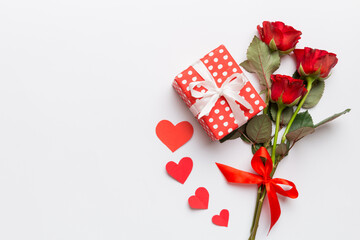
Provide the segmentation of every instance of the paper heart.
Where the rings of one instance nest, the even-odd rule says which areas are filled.
[[[169,175],[182,184],[184,184],[191,172],[193,167],[193,163],[192,159],[188,157],[185,157],[181,159],[177,165],[175,162],[171,161],[166,164],[166,170]]]
[[[229,211],[227,209],[223,209],[220,213],[219,215],[215,215],[212,217],[212,221],[215,225],[227,227],[228,226],[229,216]]]
[[[173,152],[175,151],[183,145],[188,141],[190,140],[193,134],[193,129],[192,125],[188,122],[187,121],[183,121],[179,123],[174,126],[170,121],[166,120],[162,120],[157,124],[156,129],[156,134],[159,139]]]
[[[206,188],[202,187],[200,187],[195,191],[195,195],[189,197],[188,202],[191,208],[196,209],[207,209],[208,207],[209,198],[209,194]]]

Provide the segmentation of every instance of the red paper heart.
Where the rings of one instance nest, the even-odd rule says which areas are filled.
[[[212,221],[215,225],[227,227],[228,226],[229,216],[229,211],[227,209],[223,209],[220,213],[219,215],[215,215],[212,217]]]
[[[191,172],[193,167],[193,163],[192,159],[188,157],[185,157],[181,159],[177,165],[175,162],[171,161],[166,164],[166,170],[168,174],[179,182],[183,184],[184,184],[186,180]]]
[[[174,126],[170,121],[166,120],[162,120],[157,124],[156,129],[156,134],[161,141],[173,152],[175,151],[183,145],[188,141],[190,140],[193,134],[193,128],[191,124],[189,122],[185,121],[179,123]]]
[[[195,195],[189,197],[188,202],[191,208],[196,209],[207,209],[208,207],[209,198],[209,194],[206,188],[202,187],[200,187],[195,191]]]

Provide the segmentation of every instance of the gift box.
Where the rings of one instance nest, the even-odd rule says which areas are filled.
[[[223,44],[219,46],[176,76],[173,85],[175,89],[212,140],[219,140],[223,138],[234,130],[246,123],[250,119],[264,109],[266,105]]]

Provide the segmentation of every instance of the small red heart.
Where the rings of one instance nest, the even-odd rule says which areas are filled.
[[[185,121],[179,123],[174,126],[170,121],[166,120],[162,120],[157,124],[156,129],[156,134],[161,141],[173,152],[175,151],[183,145],[188,141],[190,140],[193,134],[193,128],[191,124],[189,122]]]
[[[182,184],[184,184],[191,172],[193,167],[193,163],[192,159],[188,157],[185,157],[181,159],[177,165],[175,162],[171,161],[166,164],[166,170],[168,174]]]
[[[223,209],[220,213],[219,215],[214,215],[212,218],[212,222],[216,225],[221,226],[228,227],[229,215],[229,211],[227,209]]]
[[[207,209],[208,207],[209,198],[209,194],[206,188],[202,187],[200,187],[195,191],[195,195],[189,197],[188,202],[191,208],[196,209]]]

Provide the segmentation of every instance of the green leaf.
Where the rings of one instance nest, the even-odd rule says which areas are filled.
[[[270,143],[269,146],[266,147],[267,150],[270,155],[271,155],[272,151],[272,146]],[[265,160],[265,162],[266,162],[266,161]]]
[[[248,136],[247,136],[245,131],[246,127],[247,126],[243,125],[244,126],[244,130],[241,135],[240,138],[246,143],[252,143]]]
[[[322,96],[324,91],[325,85],[324,81],[316,81],[312,86],[312,87],[302,107],[302,108],[307,109],[311,108],[318,104]]]
[[[255,154],[258,149],[262,146],[264,145],[260,144],[253,144],[251,148],[253,154]]]
[[[287,125],[289,122],[292,116],[294,111],[293,112],[293,107],[286,107],[283,111],[280,118],[280,125]],[[278,110],[277,104],[272,103],[270,107],[270,111],[272,120],[275,122],[276,120],[277,108]]]
[[[248,60],[243,61],[240,65],[242,67],[247,71],[251,73],[255,73],[255,72],[254,68]]]
[[[288,107],[284,109],[281,116],[280,120],[280,124],[283,125],[287,125],[289,122],[294,112],[293,107]]]
[[[292,78],[296,79],[300,79],[301,76],[300,75],[297,70],[296,70],[292,76]]]
[[[270,43],[269,41],[269,46],[271,50],[276,51],[278,50],[274,39],[271,39]]]
[[[244,132],[240,137],[245,143],[247,143],[251,144],[251,142],[248,138],[244,137],[246,136]]]
[[[276,151],[276,155],[282,156],[286,154],[288,150],[288,148],[286,144],[284,143],[279,143],[281,144],[277,144]]]
[[[276,119],[278,107],[276,103],[274,103],[270,102],[269,105],[269,114],[271,118],[272,121],[275,122],[276,122]]]
[[[295,142],[308,135],[314,132],[315,130],[315,128],[313,127],[302,127],[295,130],[288,133],[287,132],[286,138],[290,141],[295,141]]]
[[[246,127],[246,133],[249,138],[256,143],[263,143],[267,141],[271,138],[272,126],[272,124],[270,118],[266,115],[263,114],[261,115],[256,116],[249,121]]]
[[[237,131],[239,129],[237,129],[233,131],[227,135],[223,138],[218,141],[221,143],[223,143],[228,140],[231,140],[239,138],[241,135],[242,134]]]
[[[228,140],[233,140],[241,137],[242,136],[244,131],[245,131],[245,126],[247,125],[245,125],[241,126],[242,127],[236,129],[227,135],[223,138],[218,141],[221,143],[223,143]]]
[[[278,51],[273,51],[263,42],[255,35],[247,51],[247,60],[240,65],[250,72],[255,73],[258,75],[261,85],[266,86],[269,90],[271,87],[271,81],[270,76],[279,68],[280,64],[280,57]]]
[[[347,113],[351,111],[351,109],[348,109],[344,110],[344,111],[333,115],[329,117],[318,123],[314,126],[316,128],[335,119],[342,115]]]
[[[262,90],[261,90],[259,94],[261,95],[267,93],[267,91],[268,90],[264,89]]]
[[[311,115],[307,112],[309,111],[304,111],[306,112],[299,113],[294,120],[294,121],[291,126],[288,134],[291,132],[304,127],[314,127],[313,121]]]
[[[269,109],[268,114],[271,118],[271,120],[275,122],[276,121],[277,105],[276,103],[269,102],[268,109]]]

